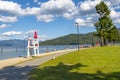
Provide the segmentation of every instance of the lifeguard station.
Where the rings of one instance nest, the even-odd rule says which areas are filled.
[[[33,48],[34,52],[34,55],[32,56],[38,56],[39,54],[39,42],[37,32],[35,30],[34,34],[34,38],[33,41],[31,36],[28,37],[28,41],[27,52],[27,57],[28,59],[31,55],[32,51]]]

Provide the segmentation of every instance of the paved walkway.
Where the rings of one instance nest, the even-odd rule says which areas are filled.
[[[61,52],[49,55],[50,56],[45,56],[41,58],[37,58],[33,60],[25,62],[26,63],[22,63],[14,66],[4,68],[0,70],[0,80],[29,80],[27,78],[27,74],[34,68],[47,61],[53,58],[54,57],[60,56],[61,55],[66,54],[75,50],[68,50],[64,52]]]

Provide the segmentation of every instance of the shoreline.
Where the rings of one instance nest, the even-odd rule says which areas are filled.
[[[0,60],[0,69],[2,69],[6,67],[12,66],[19,63],[29,61],[27,60],[31,60],[35,58],[33,57],[26,58],[24,57],[16,57],[18,58],[13,58],[2,60]],[[64,50],[60,50],[51,52],[42,53],[35,57],[38,58],[51,55],[54,54],[65,52],[68,52],[72,50],[75,51],[77,49],[68,49]]]

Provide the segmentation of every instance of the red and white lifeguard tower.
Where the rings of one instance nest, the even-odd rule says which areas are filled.
[[[31,36],[28,37],[28,41],[27,52],[27,58],[29,58],[30,57],[31,49],[35,50],[34,51],[34,56],[38,56],[39,54],[39,42],[37,32],[35,30],[34,34],[34,38],[33,41]]]

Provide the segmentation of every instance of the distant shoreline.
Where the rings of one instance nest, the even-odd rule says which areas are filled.
[[[8,47],[3,47],[5,48],[0,48],[0,60],[2,60],[14,58],[18,58],[19,56],[23,56],[23,57],[27,55],[27,48],[25,47],[20,48]],[[49,46],[40,46],[39,50],[40,54],[48,52],[51,52],[61,50],[70,49],[74,49],[78,47],[76,46],[62,45],[57,45],[55,46],[51,45],[47,45]],[[33,51],[32,49],[32,53],[33,55]]]

